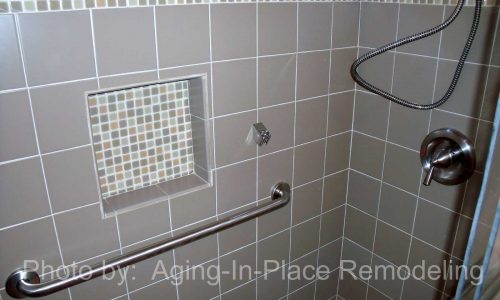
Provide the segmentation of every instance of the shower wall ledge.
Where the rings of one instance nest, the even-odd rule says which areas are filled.
[[[238,3],[273,3],[316,2],[366,2],[389,3],[414,4],[425,5],[455,5],[458,0],[39,0],[17,0],[13,1],[0,1],[0,14],[38,12],[61,11],[81,10],[90,9],[102,9],[122,7],[170,6],[176,5],[213,4]],[[500,6],[500,0],[483,0],[483,6]],[[474,6],[475,0],[466,0],[466,6]]]

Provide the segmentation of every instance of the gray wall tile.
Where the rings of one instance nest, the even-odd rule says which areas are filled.
[[[409,249],[410,245],[411,236],[408,234],[382,222],[377,221],[377,227],[376,231],[374,247],[373,251],[378,255],[389,261],[394,264],[398,265],[404,265],[406,262]]]
[[[380,192],[380,182],[372,178],[362,174],[354,171],[350,171],[349,178],[349,191],[347,199],[347,203],[367,213],[372,215],[376,215],[377,213],[379,196]]]
[[[330,135],[346,131],[352,129],[352,122],[354,98],[354,92],[348,92],[329,96],[329,100],[328,127],[328,135]]]
[[[218,193],[217,197],[218,203],[218,208],[219,212],[224,212],[256,201],[256,186],[255,182],[256,172],[256,160],[251,160],[246,162],[241,163],[217,170],[217,183]],[[249,183],[244,185],[239,184],[242,182]],[[238,195],[238,197],[234,197],[234,195]]]
[[[402,54],[396,54],[394,69],[394,76],[393,91],[395,95],[409,99],[414,102],[421,104],[428,104],[432,102],[433,90],[437,65],[437,59],[410,55]]]
[[[297,4],[293,3],[259,3],[258,12],[258,21],[259,39],[258,43],[259,49],[259,55],[267,55],[274,54],[295,52],[297,47]]]
[[[339,289],[338,293],[342,298],[347,299],[365,299],[367,291],[367,286],[364,282],[360,280],[355,280],[351,275],[347,275],[343,279],[339,281]]]
[[[57,85],[34,89],[31,92],[31,96],[36,127],[40,145],[40,149],[42,153],[83,145],[89,143],[89,133],[88,131],[85,92],[95,90],[97,87],[96,80],[88,80],[75,83]]]
[[[227,255],[220,258],[221,282],[221,288],[222,292],[226,292],[252,279],[254,275],[246,272],[240,278],[232,278],[231,272],[234,264],[238,269],[238,266],[245,265],[251,266],[254,270],[256,265],[256,245],[252,245]],[[229,274],[226,272],[229,271]]]
[[[320,218],[318,217],[308,221],[296,226],[292,228],[291,254],[290,258],[293,260],[298,258],[312,251],[317,248],[318,244],[319,236]]]
[[[293,190],[292,205],[292,223],[293,225],[297,224],[321,214],[322,190],[323,184],[321,180],[317,181],[313,182],[297,188]]]
[[[314,283],[308,284],[312,282],[312,277],[315,272],[309,269],[303,269],[307,266],[315,265],[317,260],[317,251],[313,252],[308,254],[303,257],[299,258],[295,261],[291,262],[291,266],[299,267],[297,269],[303,270],[306,275],[298,278],[294,280],[289,279],[289,291],[294,293],[288,297],[290,299],[310,299],[314,297]],[[293,270],[292,267],[289,271]]]
[[[211,235],[196,241],[188,245],[181,246],[175,250],[175,261],[177,265],[184,266],[185,270],[189,266],[195,266],[203,263],[213,259],[217,257],[217,235]],[[194,225],[180,231],[184,232],[190,229],[194,229],[196,226],[200,226],[208,222],[203,222],[200,224]],[[178,232],[174,232],[174,236],[178,234]],[[214,219],[210,220],[214,222]]]
[[[159,203],[145,207],[139,210],[136,210],[121,214],[118,217],[120,239],[123,246],[138,242],[147,238],[150,238],[170,231],[169,204],[167,200]]]
[[[488,68],[484,66],[465,64],[458,84],[451,99],[441,106],[441,109],[473,117],[479,117],[483,98],[482,96],[484,92]],[[440,60],[439,63],[436,85],[436,101],[442,97],[448,88],[450,81],[450,77],[455,71],[457,63]]]
[[[175,285],[173,285],[169,280],[165,280],[159,282],[152,285],[147,288],[139,290],[130,294],[130,300],[150,299],[163,298],[163,297],[168,298],[173,298],[177,297]]]
[[[37,85],[92,77],[96,76],[95,69],[89,11],[72,11],[70,12],[60,12],[21,14],[19,20],[27,76],[29,85]]]
[[[287,270],[285,266],[283,269],[279,269],[270,273],[266,276],[259,277],[257,280],[257,295],[258,299],[269,300],[278,299],[281,297],[286,295],[288,287],[288,281],[282,274],[286,274]]]
[[[351,140],[351,132],[336,135],[328,138],[327,141],[326,157],[325,170],[325,174],[330,174],[341,171],[349,167],[350,146]]]
[[[348,206],[346,212],[345,226],[344,235],[351,240],[358,244],[367,249],[372,249],[375,231],[376,220],[371,216],[358,210]]]
[[[109,88],[120,87],[134,84],[141,83],[151,82],[157,80],[157,71],[148,71],[134,74],[116,75],[117,76],[101,77],[99,78],[99,82],[100,88]]]
[[[440,53],[440,57],[457,60],[460,57],[466,38],[465,32],[469,32],[470,28],[470,23],[473,18],[473,7],[466,7],[453,23],[443,33],[442,42],[442,47]],[[494,31],[491,30],[494,26],[498,13],[498,9],[492,7],[482,10],[479,28],[467,60],[472,62],[483,63],[488,63],[492,49]],[[450,15],[453,9],[452,7],[447,7],[445,14],[447,18]]]
[[[297,100],[318,96],[325,95],[328,93],[328,79],[329,57],[329,51],[321,51],[319,52],[302,53],[298,55],[297,76]]]
[[[217,63],[213,65],[213,78],[214,100],[214,112],[216,116],[248,110],[256,108],[256,59],[249,59],[247,60],[241,60]]]
[[[466,191],[466,182],[461,184],[451,186],[439,184],[432,184],[429,186],[421,187],[419,196],[425,199],[455,211],[459,212],[462,205],[462,200],[464,199],[464,195]]]
[[[404,281],[397,278],[393,279],[388,276],[385,280],[379,276],[379,278],[374,278],[370,280],[370,284],[378,290],[377,292],[374,288],[369,288],[368,295],[368,299],[379,299],[383,300],[390,299],[398,299],[400,296]],[[374,255],[372,263],[372,268],[376,268],[378,267],[382,268],[387,267],[392,267],[393,265],[389,262],[384,259]],[[383,295],[379,292],[383,292],[386,296]]]
[[[294,140],[294,131],[289,129],[294,127],[295,111],[294,103],[287,104],[263,109],[259,109],[259,122],[262,122],[268,129],[271,133],[271,138],[268,144],[259,148],[259,154],[266,154],[293,146]]]
[[[37,153],[37,146],[28,94],[26,91],[21,91],[17,92],[0,94],[0,139],[2,142],[0,145],[0,162],[33,155]]]
[[[426,30],[430,28],[429,24],[437,24],[441,23],[443,16],[443,11],[445,6],[435,5],[423,5],[403,4],[400,6],[398,30],[398,39],[408,36],[412,34]],[[440,35],[439,33],[419,41],[399,47],[398,51],[430,56],[436,57],[438,55]]]
[[[218,167],[233,163],[254,157],[256,156],[256,146],[253,140],[247,142],[247,138],[252,126],[256,120],[256,112],[254,111],[244,113],[215,119],[215,137],[216,159],[216,164]]]
[[[388,136],[388,140],[395,143],[419,151],[421,143],[427,134],[430,116],[431,115],[430,111],[414,110],[398,105],[391,105],[390,110]],[[387,102],[384,98],[383,100]]]
[[[24,264],[24,260],[35,260],[41,265],[43,260],[47,266],[48,264],[57,267],[62,265],[61,259],[59,253],[56,235],[51,218],[45,218],[39,220],[0,231],[0,243],[9,247],[0,247],[0,267],[1,275],[0,280],[4,282],[9,274],[15,269],[22,268]]]
[[[449,253],[451,251],[454,235],[454,229],[458,220],[458,215],[438,206],[422,200],[419,200],[415,222],[414,236],[415,236],[440,249]],[[433,222],[429,222],[429,220],[433,220]]]
[[[52,206],[52,209],[56,212],[74,208],[85,205],[99,202],[99,195],[96,175],[95,171],[92,151],[90,146],[81,148],[52,154],[43,157],[44,170]]]
[[[0,63],[2,67],[0,71],[0,90],[4,90],[18,88],[25,86],[25,81],[20,51],[18,41],[14,16],[10,15],[2,15],[0,18],[0,43],[2,47],[0,50]]]
[[[179,298],[186,299],[200,299],[205,298],[209,299],[218,294],[218,285],[213,283],[209,280],[205,280],[206,273],[201,273],[202,271],[193,270],[195,271],[188,271],[183,273],[178,277],[183,281],[178,287],[179,294]],[[215,260],[202,265],[205,270],[214,270],[217,266],[217,261]]]
[[[412,233],[413,219],[415,214],[417,199],[416,197],[403,191],[385,184],[384,184],[381,191],[379,211],[379,219],[409,233]]]
[[[309,3],[299,3],[298,22],[298,50],[302,51],[329,49],[330,48],[332,13],[332,3],[316,3],[313,2]]]
[[[288,204],[288,205],[282,208],[269,213],[259,217],[258,222],[258,238],[261,239],[284,230],[290,227],[291,221],[291,213],[292,205]],[[270,199],[266,200],[270,202]]]
[[[0,201],[0,228],[16,224],[49,215],[51,213],[44,182],[40,159],[38,157],[2,165],[0,165],[0,197],[3,201]]]
[[[295,151],[294,164],[295,167],[294,186],[300,185],[311,181],[320,178],[323,174],[323,169],[325,152],[324,149],[325,144],[325,140],[318,141],[303,145],[297,147]]]
[[[328,108],[328,97],[320,97],[322,98],[298,102],[296,105],[296,113],[295,138],[296,144],[301,144],[325,137],[326,133],[326,127]]]
[[[214,187],[208,188],[169,200],[171,205],[172,214],[172,227],[175,229],[211,217],[215,214],[216,208],[215,187],[216,183],[214,181]]]
[[[380,178],[382,174],[382,164],[384,156],[384,142],[380,140],[376,139],[357,133],[353,133],[351,149],[351,162],[350,166],[351,168],[376,178]],[[363,151],[366,149],[372,150],[368,152]]]
[[[261,271],[270,271],[270,268],[274,268],[283,266],[283,262],[287,264],[288,260],[289,251],[288,247],[282,247],[285,245],[289,245],[290,241],[290,233],[288,230],[274,236],[258,242],[257,260],[258,262],[257,269]],[[272,260],[276,262],[280,265],[278,266],[273,262],[268,262]]]
[[[361,8],[359,46],[370,47],[379,47],[395,40],[396,34],[396,26],[398,10],[398,4],[366,3],[361,3]],[[377,27],[372,25],[377,24]]]
[[[288,299],[293,300],[307,299],[311,299],[314,298],[315,289],[315,285],[311,283],[297,291],[289,295]]]
[[[54,216],[59,238],[61,244],[61,248],[65,262],[69,263],[76,262],[103,254],[114,250],[119,249],[119,245],[117,227],[114,218],[102,219],[99,205],[94,205],[82,208]]]
[[[269,197],[271,188],[272,185],[280,181],[288,182],[289,184],[292,180],[293,170],[293,149],[287,150],[258,158],[259,165],[258,174],[258,199]]]
[[[346,202],[347,188],[348,172],[347,170],[342,172],[325,177],[325,180],[323,192],[323,212],[339,206]]]
[[[383,55],[375,57],[359,66],[358,72],[364,79],[372,84],[377,87],[387,91],[391,91],[391,86],[393,73],[394,57],[394,53],[388,52]],[[360,56],[368,52],[371,49],[363,48],[359,48],[359,54]],[[363,90],[365,89],[359,86],[357,87]]]
[[[100,277],[94,279],[83,283],[72,288],[71,289],[71,299],[79,300],[83,300],[95,297],[102,299],[110,299],[126,294],[126,287],[120,275],[116,274],[111,280]]]
[[[259,107],[263,107],[288,102],[293,101],[295,96],[295,85],[296,55],[291,55],[275,56],[259,58],[258,63],[258,68],[259,72],[258,76],[259,80],[258,85],[258,95]]]
[[[384,181],[393,185],[394,185],[414,194],[417,194],[420,183],[420,179],[421,165],[419,159],[418,152],[399,147],[391,144],[387,144],[384,172]]]
[[[331,59],[330,82],[330,92],[339,92],[354,89],[355,84],[353,80],[350,75],[350,68],[352,63],[356,59],[357,55],[357,49],[353,48],[349,48],[347,49],[336,49],[331,52]]]
[[[343,240],[341,238],[322,246],[319,251],[320,251],[318,261],[319,265],[323,265],[327,266],[332,270],[336,269],[340,264],[341,253],[342,245]]]
[[[156,25],[158,44],[159,67],[168,67],[206,62],[210,60],[209,19],[209,8],[205,5],[191,5],[189,6],[161,6],[156,8]],[[185,43],[179,42],[188,37],[189,37],[189,45],[187,48]],[[172,41],[178,41],[177,43]]]
[[[445,253],[426,243],[422,242],[417,239],[412,239],[412,243],[409,258],[408,265],[410,268],[414,266],[422,263],[422,261],[426,261],[426,264],[431,265],[441,265],[439,266],[447,265],[447,260],[451,258]],[[429,278],[424,278],[424,281],[428,284],[437,289],[441,289],[444,285],[444,281],[438,279],[433,281]]]
[[[92,11],[94,26],[95,44],[97,56],[97,64],[99,75],[106,75],[155,69],[157,64],[156,57],[155,34],[153,8],[148,8],[122,9],[114,9],[98,10]],[[133,41],[129,38],[133,36]]]
[[[336,299],[335,295],[336,295],[337,291],[339,274],[338,270],[329,274],[328,278],[324,280],[321,280],[317,281],[315,299],[321,300],[332,299]]]
[[[369,265],[371,260],[371,252],[347,238],[345,236],[343,239],[343,243],[342,260],[351,260],[357,264],[352,267],[355,273],[359,271],[361,265]],[[348,273],[342,274],[346,277],[353,277]],[[350,264],[346,262],[346,266],[350,266]]]
[[[338,239],[342,237],[343,234],[345,210],[344,205],[340,207],[335,209],[331,211],[324,213],[321,217],[321,230],[320,237],[321,245],[325,245]]]
[[[443,111],[435,110],[431,119],[430,130],[431,131],[442,128],[451,128],[455,129],[459,131],[468,137],[473,137],[477,130],[478,122],[477,120],[454,114]]]
[[[356,94],[356,108],[354,114],[354,119],[353,128],[358,131],[365,133],[378,138],[385,139],[387,131],[389,112],[389,101],[377,95],[360,92]]]
[[[486,85],[482,111],[481,114],[481,118],[483,119],[492,121],[494,119],[494,115],[496,110],[496,104],[498,100],[498,96],[500,89],[497,83],[500,82],[500,68],[496,67],[490,67],[489,70],[488,80]]]
[[[219,232],[219,251],[220,255],[233,251],[248,245],[256,242],[256,220],[250,220],[239,225]],[[229,213],[220,215],[222,218],[230,215],[236,212],[231,212]],[[250,205],[242,209],[236,211],[241,211],[249,208],[254,205]]]
[[[333,48],[337,48],[353,46],[357,46],[358,28],[356,23],[359,19],[359,11],[360,3],[349,3],[335,2],[333,5],[333,25],[332,38]],[[354,24],[354,26],[344,26],[347,24]]]
[[[245,299],[251,300],[256,298],[256,282],[257,281],[253,280],[226,293],[221,296],[221,300],[247,300]]]
[[[225,4],[213,6],[211,10],[212,48],[214,60],[218,60],[248,57],[254,57],[256,54],[256,4],[243,4],[239,5]]]

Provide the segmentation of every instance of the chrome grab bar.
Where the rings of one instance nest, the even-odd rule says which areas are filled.
[[[128,253],[119,256],[99,264],[95,264],[87,271],[79,273],[73,274],[69,277],[62,279],[56,279],[51,281],[40,283],[40,276],[36,271],[28,269],[19,269],[10,274],[5,284],[6,292],[12,297],[18,299],[29,297],[43,297],[116,270],[131,265],[202,238],[275,210],[287,204],[290,199],[290,185],[284,182],[280,182],[273,186],[271,190],[271,202],[251,208],[186,232],[177,236],[166,239]]]

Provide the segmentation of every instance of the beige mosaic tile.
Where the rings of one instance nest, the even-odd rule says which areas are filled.
[[[191,119],[189,105],[189,81],[181,81],[155,84],[88,95],[88,104],[93,146],[102,198],[105,199],[109,197],[192,174],[194,167]]]
[[[373,2],[396,3],[416,4],[437,5],[455,5],[458,0],[14,0],[0,1],[0,13],[34,12],[47,11],[73,10],[88,9],[97,9],[123,7],[156,6],[171,5],[207,4],[228,3],[269,2]],[[496,6],[500,5],[500,0],[483,0],[483,6]],[[466,0],[466,6],[475,6],[475,0]]]

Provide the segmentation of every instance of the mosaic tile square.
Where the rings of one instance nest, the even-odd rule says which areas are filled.
[[[87,97],[94,152],[101,194],[103,200],[113,196],[171,180],[192,174],[194,170],[193,145],[192,139],[191,118],[189,104],[189,80],[152,84],[143,86],[92,94]]]

